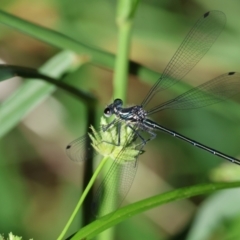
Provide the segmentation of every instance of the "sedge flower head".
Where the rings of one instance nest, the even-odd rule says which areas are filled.
[[[103,129],[98,132],[91,126],[92,133],[88,136],[92,139],[92,147],[100,154],[105,157],[109,157],[114,160],[114,159],[118,158],[122,163],[128,161],[134,161],[141,152],[138,148],[139,144],[135,143],[135,135],[132,129],[122,122],[121,125],[120,134],[119,132],[117,124],[115,124],[108,129],[104,131]],[[108,124],[106,118],[102,117],[100,124],[102,129]],[[120,144],[119,141],[119,133],[120,135]]]

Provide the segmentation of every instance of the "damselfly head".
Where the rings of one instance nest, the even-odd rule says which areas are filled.
[[[114,102],[107,106],[104,111],[104,115],[105,117],[109,117],[113,115],[112,114],[114,113],[114,111],[116,112],[118,108],[121,108],[123,104],[123,101],[120,99],[115,99]]]

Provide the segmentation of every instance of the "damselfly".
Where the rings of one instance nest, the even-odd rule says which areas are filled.
[[[121,99],[116,99],[109,105],[105,108],[104,113],[105,117],[115,116],[114,120],[99,131],[99,135],[109,131],[114,127],[116,127],[117,140],[113,143],[113,146],[121,146],[121,149],[113,156],[114,160],[108,172],[96,192],[94,200],[94,211],[96,211],[96,205],[104,203],[111,198],[114,203],[111,207],[105,209],[101,215],[111,212],[119,206],[129,190],[132,184],[137,168],[137,159],[146,143],[155,138],[157,129],[213,154],[236,164],[240,164],[240,160],[223,153],[182,135],[156,123],[148,118],[153,114],[166,109],[187,109],[203,107],[219,102],[234,95],[239,92],[240,84],[240,74],[235,72],[231,72],[221,75],[170,100],[154,107],[146,111],[146,106],[154,96],[162,90],[169,88],[184,77],[200,60],[207,52],[218,37],[224,27],[226,20],[224,13],[217,11],[211,11],[204,14],[195,24],[187,35],[166,67],[161,76],[148,93],[140,105],[124,108],[123,103]],[[87,135],[74,141],[67,146],[67,153],[70,158],[75,161],[85,161],[88,157],[88,150],[85,149],[89,136]],[[130,160],[129,147],[130,142],[137,142],[134,147],[136,151],[133,159]],[[130,129],[129,138],[123,140],[121,131],[122,127]],[[118,181],[118,186],[112,186],[112,182],[116,180],[117,173]],[[111,144],[111,143],[103,139],[102,143]]]

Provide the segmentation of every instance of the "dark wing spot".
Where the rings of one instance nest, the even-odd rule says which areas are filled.
[[[67,145],[66,149],[70,149],[71,147],[71,145]]]
[[[204,18],[208,17],[210,12],[206,12],[204,15]]]
[[[228,75],[234,75],[236,73],[234,72],[229,72]]]

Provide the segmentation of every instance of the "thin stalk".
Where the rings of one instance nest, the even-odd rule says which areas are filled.
[[[98,175],[102,169],[105,163],[107,162],[108,158],[109,157],[104,157],[101,161],[94,173],[89,182],[87,186],[81,196],[73,212],[63,230],[57,239],[58,240],[62,240],[68,229],[72,223],[77,213],[78,213],[81,206],[87,195],[94,183]]]
[[[132,22],[131,21],[127,21],[119,25],[119,29],[118,38],[119,40],[117,52],[117,56],[115,66],[113,84],[113,92],[114,98],[121,98],[125,103],[126,101],[127,92],[128,76],[128,70],[129,66],[128,61],[130,46],[130,38],[131,34]]]
[[[114,70],[113,89],[113,93],[114,99],[118,98],[122,99],[124,103],[126,103],[127,91],[128,78],[129,66],[129,56],[131,39],[132,21],[133,13],[135,12],[137,0],[118,0],[117,13],[118,37],[118,45]],[[114,239],[114,228],[110,228],[98,235],[98,240],[109,240]],[[118,174],[116,171],[116,177],[112,183],[114,187],[118,188]],[[111,202],[105,202],[106,205],[111,206]],[[107,174],[106,170],[109,168],[105,167],[105,174]],[[104,209],[105,205],[100,207]],[[111,201],[111,198],[108,200]]]
[[[119,26],[119,30],[118,37],[119,41],[115,66],[114,76],[113,83],[113,93],[114,99],[117,98],[121,98],[125,103],[126,101],[127,92],[128,74],[128,58],[130,46],[130,38],[131,28],[132,24],[129,22],[125,22],[127,23],[124,23]],[[107,240],[114,239],[114,228],[110,228],[101,233],[98,237],[98,240]],[[117,177],[113,180],[115,180],[112,184],[116,187],[118,187],[118,181]],[[104,175],[106,175],[109,168],[107,167],[102,171],[104,171]],[[106,201],[106,205],[111,205],[111,203]],[[102,209],[106,206],[101,206]],[[116,176],[118,176],[118,173],[116,172]],[[111,164],[111,162],[108,163]],[[111,201],[111,199],[108,200]]]
[[[84,172],[83,176],[83,180],[82,185],[84,190],[85,189],[90,181],[93,174],[94,150],[93,152],[92,148],[90,139],[89,139],[86,144],[86,150],[90,148],[92,150],[87,152],[88,153],[90,157],[88,161],[84,165],[83,172]],[[90,214],[92,205],[91,204],[93,201],[93,188],[91,188],[86,197],[84,202],[82,206],[82,226],[86,226],[90,223],[92,219],[92,215]],[[87,125],[85,126],[95,126],[96,122],[96,117],[97,113],[96,106],[95,104],[93,107],[88,106],[87,111]]]
[[[93,105],[95,102],[95,98],[91,95],[66,83],[59,80],[60,79],[55,79],[40,72],[37,69],[26,67],[11,65],[4,64],[0,64],[0,68],[1,74],[6,73],[4,77],[0,78],[0,81],[3,81],[15,76],[17,76],[34,80],[43,80],[54,85],[63,90],[66,91],[71,94],[83,101],[89,106]]]

